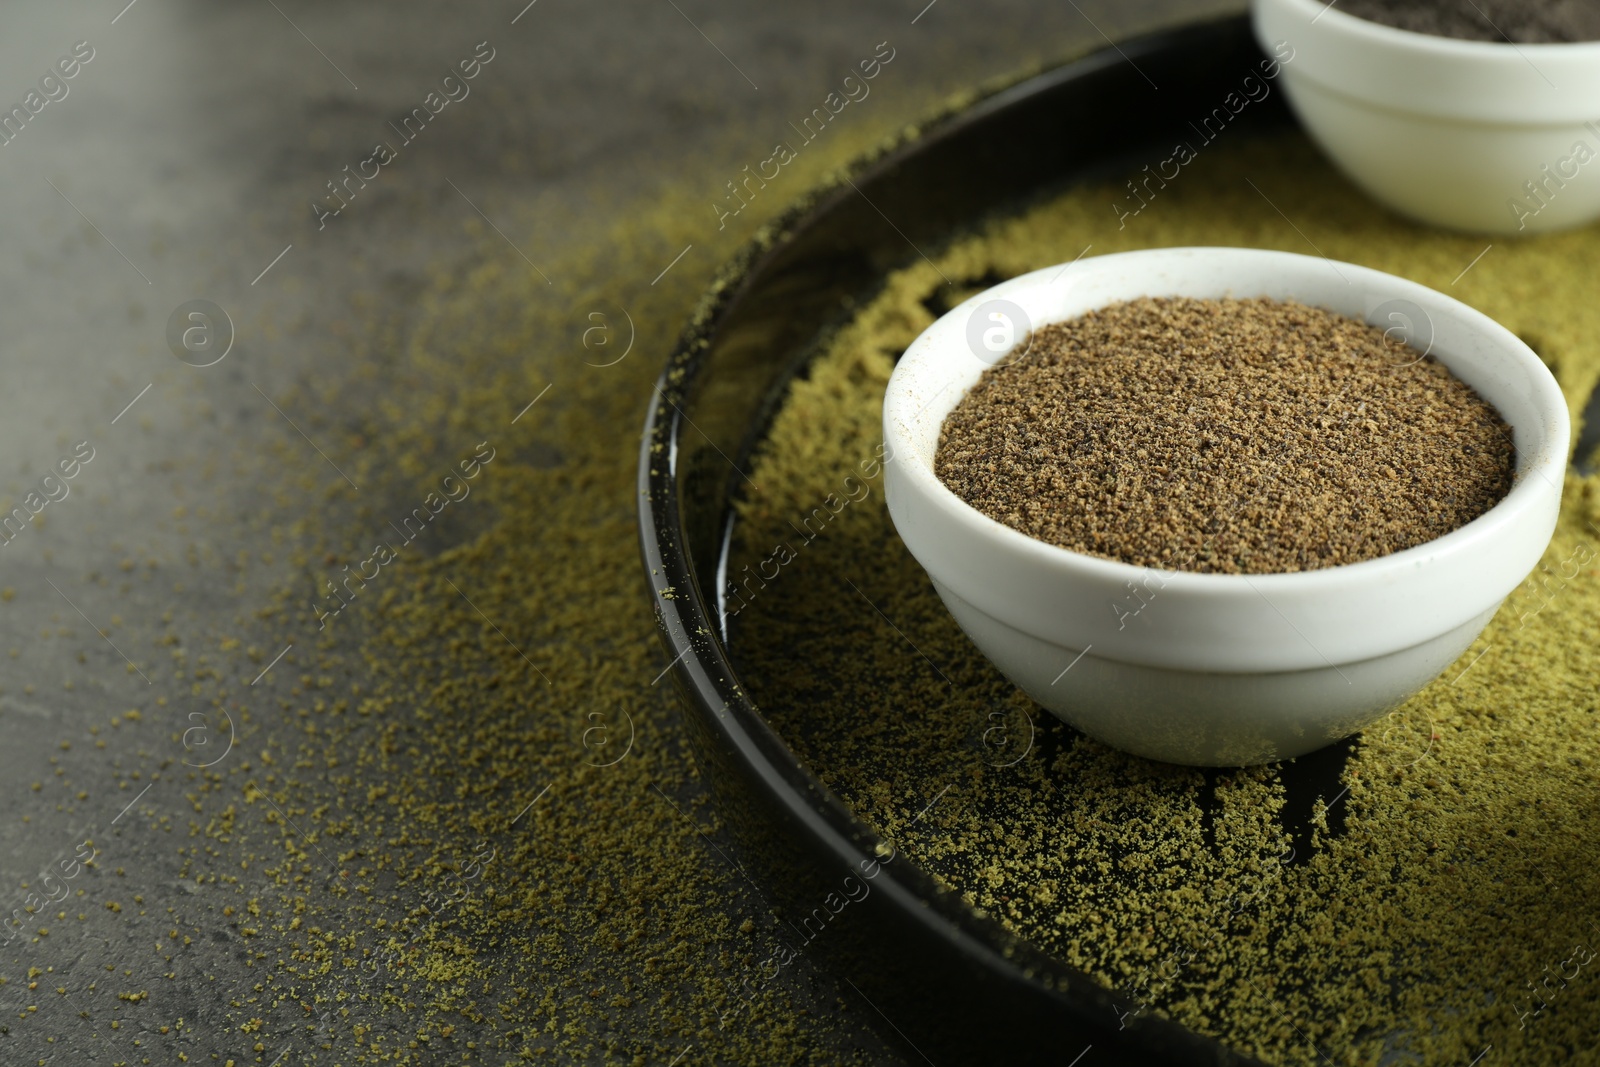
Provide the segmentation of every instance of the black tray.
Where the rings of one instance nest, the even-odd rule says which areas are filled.
[[[1242,16],[1131,40],[1002,90],[933,122],[900,145],[858,165],[848,179],[791,208],[738,256],[703,300],[658,383],[644,430],[640,469],[642,549],[658,617],[696,755],[734,837],[779,913],[806,915],[881,846],[881,841],[802,765],[748,699],[734,668],[714,592],[747,457],[785,386],[824,328],[893,268],[994,213],[1075,181],[1134,171],[1185,134],[1186,104],[1225,96],[1262,57]],[[1036,949],[992,920],[980,917],[903,856],[880,868],[870,893],[832,921],[841,928],[806,950],[826,957],[885,1018],[913,1061],[1077,1064],[1243,1064],[1255,1062],[1165,1019],[1144,1012],[1119,1026],[1130,1001]],[[1348,747],[1338,744],[1285,768],[1288,828],[1301,830],[1317,796],[1333,798]],[[1229,137],[1283,130],[1293,122],[1276,94],[1238,117]]]

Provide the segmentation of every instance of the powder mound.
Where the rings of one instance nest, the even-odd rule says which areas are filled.
[[[1510,491],[1514,466],[1511,431],[1490,405],[1431,357],[1399,344],[1366,323],[1287,300],[1141,298],[1037,329],[1020,359],[988,369],[945,420],[935,460],[936,475],[977,511],[1041,541],[1134,565],[1206,573],[1267,573],[1304,571],[1373,559],[1436,539],[1484,513]]]
[[[1600,0],[1348,0],[1337,9],[1351,15],[1412,32],[1460,39],[1524,44],[1547,43],[1569,43],[1600,40]]]

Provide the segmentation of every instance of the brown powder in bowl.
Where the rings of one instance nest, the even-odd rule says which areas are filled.
[[[936,475],[968,504],[1000,522],[1050,544],[1140,566],[1210,573],[1266,573],[1311,570],[1379,557],[1438,538],[1484,513],[1509,492],[1514,466],[1511,432],[1494,409],[1432,357],[1397,344],[1372,325],[1296,302],[1252,299],[1141,298],[1037,329],[1024,356],[988,370],[945,420],[935,460]]]
[[[1338,9],[1347,14],[1411,32],[1476,41],[1528,43],[1574,43],[1600,39],[1600,3],[1595,0],[1348,0]]]

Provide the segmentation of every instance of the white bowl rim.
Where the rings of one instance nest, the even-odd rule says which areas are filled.
[[[1136,250],[1089,257],[1019,275],[966,299],[925,330],[903,356],[900,363],[913,372],[931,358],[915,351],[925,339],[939,340],[984,301],[1003,298],[1041,283],[1055,284],[1073,274],[1110,268],[1133,259],[1190,256],[1288,257],[1308,263],[1330,263],[1381,284],[1399,300],[1426,294],[1499,342],[1527,372],[1539,403],[1563,432],[1559,451],[1549,440],[1518,464],[1511,491],[1483,514],[1439,538],[1380,557],[1307,571],[1248,574],[1208,573],[1141,566],[1072,550],[1033,538],[982,513],[953,492],[910,445],[906,432],[928,412],[937,410],[940,427],[959,399],[947,406],[930,404],[906,420],[901,411],[912,376],[892,375],[885,398],[884,423],[888,456],[909,461],[903,469],[910,483],[958,521],[1047,567],[1080,570],[1093,577],[1119,583],[1153,573],[1194,593],[1267,587],[1280,592],[1310,593],[1323,586],[1344,586],[1352,580],[1391,576],[1497,536],[1543,502],[1546,491],[1536,480],[1554,478],[1559,493],[1571,440],[1565,396],[1537,354],[1504,326],[1468,305],[1413,281],[1355,264],[1275,250],[1221,246],[1179,246]]]

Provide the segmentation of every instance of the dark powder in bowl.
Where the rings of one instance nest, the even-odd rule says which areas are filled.
[[[1469,40],[1530,44],[1539,43],[1570,43],[1600,40],[1600,0],[1346,0],[1336,9],[1354,16],[1412,32]]]
[[[1376,558],[1439,538],[1483,514],[1509,492],[1514,466],[1511,432],[1492,407],[1437,361],[1369,324],[1295,302],[1264,299],[1142,298],[1037,329],[1010,361],[989,369],[944,421],[935,462],[937,476],[970,506],[1006,525],[1047,543],[1139,566],[1210,573],[1267,573],[1311,570]]]

